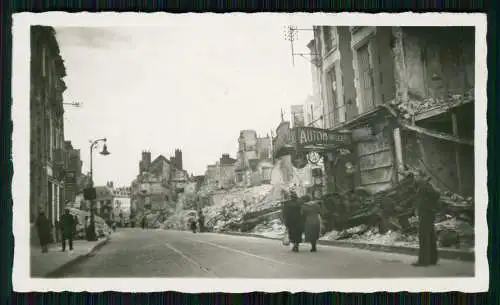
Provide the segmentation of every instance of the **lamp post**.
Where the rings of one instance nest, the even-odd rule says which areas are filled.
[[[95,206],[95,198],[93,198],[92,200],[91,198],[90,211],[90,224],[88,240],[93,241],[97,240],[97,237],[95,233],[95,214],[94,210]],[[98,139],[92,142],[90,146],[90,187],[92,188],[94,187],[93,176],[93,150],[96,145],[100,142],[102,141],[102,142],[106,143],[106,138],[101,138],[103,139]],[[107,149],[107,148],[106,144],[104,144],[102,152],[100,152],[100,154],[105,156],[110,154]]]

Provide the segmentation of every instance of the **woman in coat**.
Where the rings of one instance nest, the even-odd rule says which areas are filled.
[[[302,207],[302,212],[305,218],[305,230],[306,240],[311,243],[311,252],[317,252],[316,245],[318,240],[320,236],[321,223],[320,212],[321,207],[318,201],[309,201]]]
[[[298,198],[296,193],[292,190],[290,193],[290,199],[283,203],[283,217],[284,223],[288,231],[288,235],[291,243],[293,244],[292,251],[297,253],[299,250],[299,245],[302,241],[303,227],[304,221],[301,212],[301,203]]]
[[[40,242],[42,248],[42,252],[44,253],[48,252],[48,245],[50,241],[51,235],[51,226],[49,221],[45,215],[43,211],[40,211],[38,217],[36,221],[36,226]]]

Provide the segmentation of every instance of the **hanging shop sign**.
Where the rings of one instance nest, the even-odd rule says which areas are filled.
[[[275,158],[286,154],[290,154],[292,149],[296,149],[300,150],[306,148],[306,147],[314,151],[314,148],[333,149],[348,146],[352,144],[352,137],[350,132],[342,131],[335,131],[311,127],[298,127],[290,128],[290,122],[282,122],[276,130],[276,136],[273,142],[274,152]]]
[[[329,145],[346,146],[351,144],[351,134],[348,132],[339,132],[322,129],[318,128],[310,127],[297,127],[292,133],[295,137],[295,141],[299,146],[312,145]]]

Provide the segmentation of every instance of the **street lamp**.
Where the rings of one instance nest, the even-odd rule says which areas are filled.
[[[94,210],[95,202],[95,196],[91,199],[90,212],[90,227],[88,233],[88,240],[92,241],[96,241],[97,237],[95,233],[95,214]],[[96,145],[100,142],[102,141],[102,142],[106,143],[106,138],[101,138],[103,139],[98,139],[92,142],[90,146],[90,187],[92,188],[94,187],[93,176],[93,150]],[[107,146],[108,145],[104,144],[103,149],[100,153],[102,155],[106,156],[110,154],[108,150],[107,151]]]

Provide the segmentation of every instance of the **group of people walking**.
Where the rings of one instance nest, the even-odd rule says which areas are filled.
[[[310,252],[317,252],[317,243],[319,239],[322,225],[322,220],[320,215],[321,205],[319,200],[314,200],[308,195],[299,198],[293,187],[290,191],[283,191],[284,199],[282,203],[282,220],[286,227],[287,232],[285,233],[284,245],[292,244],[292,252],[299,252],[299,244],[303,242],[303,237],[305,234],[305,241],[311,244]],[[421,170],[416,173],[402,172],[405,175],[410,175],[414,178],[416,193],[413,203],[418,219],[418,229],[419,245],[418,260],[413,265],[417,267],[433,266],[437,264],[438,260],[437,240],[434,225],[436,215],[439,208],[439,202],[440,194],[430,182],[430,176]]]
[[[68,242],[69,250],[72,251],[73,249],[73,242],[74,236],[76,232],[76,227],[79,221],[72,214],[71,216],[69,209],[65,209],[65,214],[61,216],[60,220],[55,222],[56,232],[56,242],[59,242],[59,238],[61,241],[61,247],[63,252],[66,251],[66,242]],[[52,226],[50,222],[43,211],[40,211],[38,217],[36,221],[36,226],[39,239],[43,254],[44,253],[48,252],[48,246],[51,241],[52,234],[51,233]]]
[[[205,232],[205,222],[203,213],[200,211],[197,219],[193,217],[190,221],[189,224],[190,229],[193,233],[200,232]]]
[[[303,242],[303,235],[305,235],[305,241],[311,244],[310,252],[317,252],[317,241],[319,240],[321,228],[320,205],[318,201],[312,200],[308,195],[298,198],[296,191],[293,189],[288,192],[284,192],[285,201],[282,204],[282,219],[287,229],[287,235],[288,239],[292,245],[292,252],[299,252],[299,244]],[[288,244],[287,240],[284,244]]]

